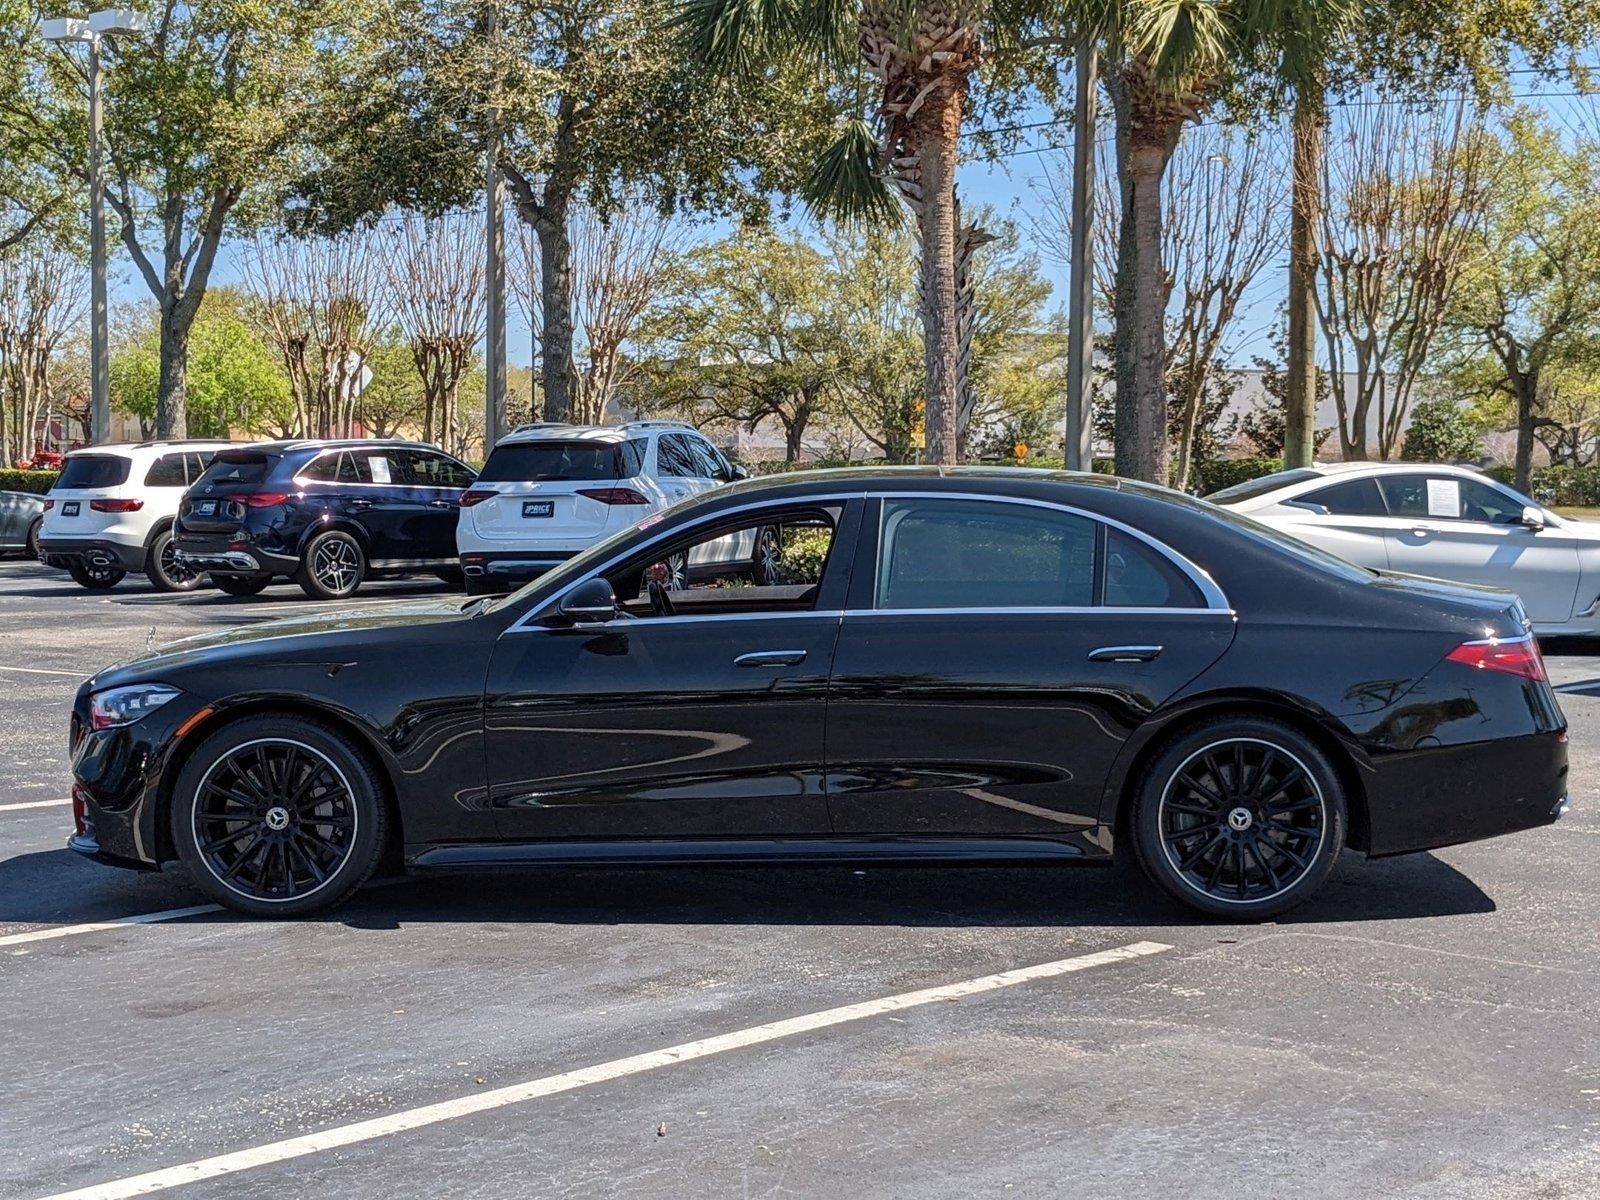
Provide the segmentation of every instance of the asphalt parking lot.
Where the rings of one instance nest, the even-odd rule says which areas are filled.
[[[253,922],[213,910],[179,872],[142,876],[95,865],[68,852],[66,720],[76,685],[97,668],[178,636],[305,611],[298,587],[277,585],[255,599],[157,595],[138,580],[95,595],[30,562],[0,564],[0,1196],[364,1197],[773,1196],[1593,1197],[1600,1194],[1600,700],[1600,658],[1568,644],[1545,648],[1572,730],[1573,813],[1549,829],[1424,855],[1369,863],[1349,853],[1319,896],[1275,924],[1242,927],[1197,921],[1121,871],[845,869],[568,870],[401,881],[371,888],[327,919]],[[378,605],[440,589],[431,582],[374,584],[359,603]]]

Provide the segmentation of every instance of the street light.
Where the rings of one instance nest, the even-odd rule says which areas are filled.
[[[104,173],[102,157],[102,123],[101,38],[108,35],[141,33],[147,25],[146,15],[130,9],[109,9],[93,12],[87,19],[71,18],[45,19],[40,26],[44,40],[60,44],[83,42],[89,49],[89,136],[92,294],[91,299],[91,394],[90,441],[105,442],[110,433],[109,359],[107,316],[106,254],[104,219]]]

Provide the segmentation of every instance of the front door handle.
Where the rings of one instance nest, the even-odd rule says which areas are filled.
[[[796,665],[804,661],[807,651],[798,649],[797,650],[775,650],[752,652],[738,656],[734,661],[734,665],[741,667],[780,667]]]
[[[1088,660],[1092,662],[1148,662],[1158,657],[1164,648],[1158,645],[1129,645],[1096,648],[1089,653]]]
[[[431,507],[441,509],[450,509],[457,508],[459,504],[444,500],[435,499],[428,502]]]
[[[348,502],[348,506],[352,509],[357,510],[364,510],[372,507],[374,502],[370,500],[362,499],[353,499]]]

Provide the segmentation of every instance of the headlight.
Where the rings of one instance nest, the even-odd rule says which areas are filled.
[[[180,695],[178,689],[162,684],[140,684],[110,689],[96,693],[91,698],[91,723],[95,731],[132,723]]]

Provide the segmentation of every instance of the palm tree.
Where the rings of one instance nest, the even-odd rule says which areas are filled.
[[[676,22],[701,60],[732,71],[746,71],[799,54],[847,77],[865,72],[876,95],[875,123],[859,118],[847,122],[837,140],[819,157],[804,190],[814,209],[848,221],[896,221],[896,193],[913,214],[920,247],[920,304],[924,335],[929,460],[951,464],[958,459],[958,403],[969,332],[962,321],[961,286],[972,251],[986,239],[979,229],[961,222],[955,187],[959,145],[972,74],[982,62],[985,32],[999,30],[992,0],[685,0]]]

